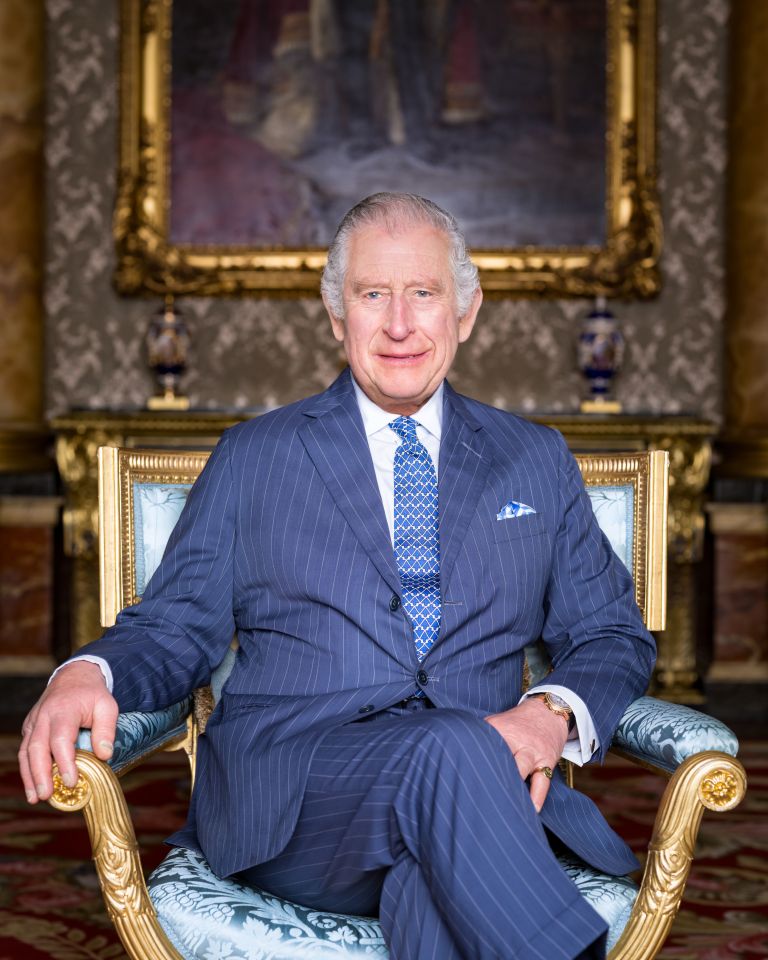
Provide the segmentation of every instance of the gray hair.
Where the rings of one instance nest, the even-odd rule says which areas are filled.
[[[454,217],[431,201],[414,194],[380,192],[367,197],[352,208],[344,217],[331,243],[321,281],[321,290],[333,315],[342,320],[344,316],[343,285],[347,268],[349,240],[354,231],[363,226],[374,225],[383,226],[393,232],[406,226],[431,225],[446,235],[450,243],[450,266],[453,278],[456,309],[459,317],[465,315],[479,286],[478,272],[469,255],[464,238]]]

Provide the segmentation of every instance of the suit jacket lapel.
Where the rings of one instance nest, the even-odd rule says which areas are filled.
[[[306,411],[309,420],[300,429],[299,434],[307,452],[343,515],[382,576],[396,594],[400,594],[401,586],[380,494],[368,445],[349,373],[345,372],[319,399],[316,405]]]
[[[401,593],[401,584],[368,444],[363,428],[349,373],[345,372],[306,412],[307,422],[298,433],[311,459],[348,523],[384,579],[397,595]],[[444,601],[450,578],[469,523],[485,485],[492,460],[492,451],[484,438],[481,426],[466,409],[461,399],[446,382],[444,401],[445,405],[439,465],[439,523],[441,566],[441,593]]]
[[[445,383],[444,414],[440,452],[439,477],[439,516],[441,594],[444,601],[452,572],[469,523],[485,485],[492,460],[491,451],[483,435],[482,427],[471,415],[453,389]]]

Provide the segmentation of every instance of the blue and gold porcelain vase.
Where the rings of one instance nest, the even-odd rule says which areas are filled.
[[[597,297],[593,308],[582,322],[578,340],[578,363],[589,384],[590,396],[581,403],[581,412],[596,414],[612,414],[621,412],[621,404],[610,396],[612,383],[622,364],[625,343],[614,315],[608,308],[604,297]]]
[[[161,409],[170,410],[189,409],[189,399],[178,392],[180,379],[186,367],[190,340],[187,326],[180,312],[175,308],[173,297],[167,296],[164,307],[153,316],[148,328],[145,341],[149,365],[156,377],[160,392],[148,400],[147,405],[149,409]]]

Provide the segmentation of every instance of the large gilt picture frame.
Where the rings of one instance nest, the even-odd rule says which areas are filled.
[[[190,0],[121,0],[121,87],[120,152],[114,227],[117,256],[115,285],[122,294],[223,295],[316,295],[332,225],[355,200],[382,188],[422,193],[454,212],[466,232],[485,292],[491,295],[648,297],[658,292],[661,231],[655,164],[655,0],[502,0],[428,2],[424,0],[304,0],[222,0],[215,5]]]

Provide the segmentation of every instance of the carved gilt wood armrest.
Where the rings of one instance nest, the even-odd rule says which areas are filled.
[[[743,767],[735,757],[739,741],[723,723],[687,707],[644,697],[632,703],[623,716],[611,748],[620,755],[669,778],[657,814],[639,892],[623,934],[609,955],[610,960],[644,960],[655,956],[667,935],[677,913],[688,876],[700,823],[705,808],[717,812],[730,811],[742,801],[746,790],[746,777]]]
[[[161,750],[186,747],[189,741],[188,722],[191,703],[189,699],[159,712],[121,714],[118,720],[113,756],[108,763],[98,760],[90,750],[90,731],[82,730],[77,740],[76,761],[80,777],[74,788],[67,788],[54,768],[54,793],[50,801],[52,806],[66,812],[82,810],[90,837],[94,860],[108,913],[130,956],[136,960],[182,960],[165,935],[158,921],[147,891],[134,830],[127,805],[118,777],[147,757]]]

